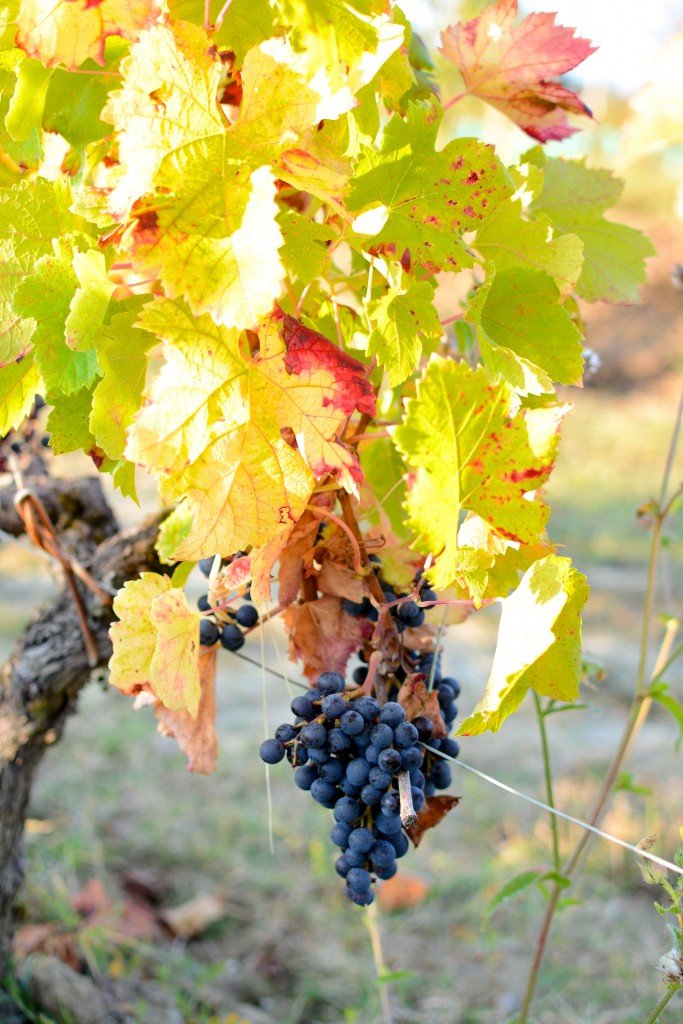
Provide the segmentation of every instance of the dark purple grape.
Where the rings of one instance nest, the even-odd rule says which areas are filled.
[[[279,763],[284,757],[286,753],[284,744],[280,741],[276,739],[267,739],[260,745],[259,752],[261,758],[265,763],[273,765]]]
[[[243,604],[237,611],[235,617],[238,624],[245,628],[252,628],[259,622],[259,616],[257,610],[252,604]]]
[[[199,633],[200,637],[200,645],[209,647],[213,646],[219,639],[219,630],[215,623],[210,619],[202,619],[200,623]]]
[[[343,693],[345,685],[343,676],[337,672],[325,672],[320,674],[317,681],[316,686],[321,695],[326,696],[335,693]]]
[[[223,648],[233,652],[239,650],[244,644],[245,640],[244,635],[238,626],[230,623],[223,626],[220,641]]]

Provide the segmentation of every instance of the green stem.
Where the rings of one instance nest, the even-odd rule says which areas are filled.
[[[377,976],[382,1017],[382,1024],[393,1024],[389,984],[384,980],[387,970],[384,959],[376,904],[371,904],[366,910],[366,923],[370,934],[373,957]]]
[[[550,807],[555,808],[553,786],[552,771],[545,719],[545,713],[538,695],[534,690],[533,694],[540,737],[546,792],[546,802]],[[549,816],[552,838],[553,867],[556,872],[560,873],[559,827],[556,816],[550,812]]]
[[[644,1024],[655,1024],[663,1010],[679,989],[677,986],[669,989],[655,1007],[652,1012],[647,1018]]]
[[[620,770],[649,712],[653,700],[646,696],[646,675],[658,558],[660,550],[663,525],[671,508],[673,499],[665,503],[675,456],[683,422],[683,388],[678,403],[676,418],[668,450],[651,539],[643,613],[638,664],[634,691],[623,734],[588,820],[591,825],[597,825],[610,798]],[[537,940],[520,1014],[518,1024],[528,1024],[528,1018],[551,928],[562,890],[559,884],[555,884],[549,898]],[[651,678],[657,678],[672,659],[671,648],[678,623],[668,622]],[[572,878],[591,837],[590,832],[583,832],[561,873],[566,878]]]

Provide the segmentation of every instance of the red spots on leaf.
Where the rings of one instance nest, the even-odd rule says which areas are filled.
[[[547,477],[552,471],[554,467],[554,462],[546,465],[534,467],[529,467],[519,470],[513,470],[504,476],[504,479],[514,483],[536,479],[543,477]]]
[[[465,184],[474,184],[479,180],[479,176],[476,171],[472,171],[469,175],[465,180]]]
[[[333,376],[332,396],[325,396],[324,403],[340,409],[349,416],[356,410],[372,417],[376,416],[376,404],[374,391],[368,377],[368,367],[346,353],[322,335],[312,330],[291,316],[284,316],[282,334],[286,347],[285,366],[288,373],[301,376],[325,371]]]
[[[455,171],[460,170],[464,164],[464,160],[463,156],[459,156],[457,160],[451,163],[451,169]]]
[[[406,248],[403,253],[400,259],[400,263],[402,268],[405,272],[409,272],[411,268],[411,262],[410,249]]]
[[[98,470],[100,469],[105,459],[105,452],[100,448],[94,445],[87,453]]]
[[[479,216],[475,212],[474,208],[470,205],[464,207],[463,212],[466,216],[470,217],[474,217]]]

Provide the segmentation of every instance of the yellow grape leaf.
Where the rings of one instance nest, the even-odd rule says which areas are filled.
[[[117,128],[121,168],[113,172],[112,211],[125,214],[132,210],[133,228],[127,237],[136,270],[157,270],[169,297],[184,297],[195,314],[210,312],[215,321],[227,326],[252,327],[271,310],[281,291],[285,272],[279,252],[284,240],[277,220],[276,179],[294,176],[339,191],[339,174],[320,165],[305,136],[320,120],[324,109],[321,94],[309,86],[297,69],[298,57],[283,39],[270,39],[247,53],[241,75],[243,93],[237,121],[230,125],[217,100],[223,66],[202,28],[188,24],[156,27],[142,38],[122,64],[123,88],[112,94],[103,115]]]
[[[185,297],[194,313],[211,312],[214,320],[229,327],[251,327],[272,310],[274,302],[280,295],[285,272],[279,252],[283,238],[277,218],[275,179],[268,167],[260,167],[243,181],[243,175],[236,166],[232,184],[216,175],[214,162],[208,156],[206,144],[197,144],[186,151],[198,162],[189,167],[182,160],[174,190],[178,205],[162,201],[158,213],[147,215],[133,235],[132,256],[139,270],[159,267],[168,297]],[[220,225],[215,210],[224,210]],[[191,194],[191,201],[185,202],[186,192]],[[217,224],[215,231],[208,226]]]
[[[217,104],[217,92],[222,70],[217,54],[211,54],[206,34],[202,29],[188,24],[177,24],[172,28],[159,24],[143,34],[120,65],[123,84],[121,89],[111,93],[100,117],[114,125],[117,135],[119,158],[122,172],[110,200],[111,209],[120,212],[127,210],[134,200],[153,190],[156,175],[163,159],[193,141],[221,133],[225,124]]]
[[[61,65],[70,70],[77,68],[89,58],[101,65],[105,64],[104,51],[107,36],[121,36],[128,39],[136,39],[142,30],[154,25],[161,12],[156,0],[101,0],[100,4],[85,0],[21,0],[17,19],[18,31],[15,44],[31,57],[36,57],[49,67]]]
[[[199,670],[199,631],[200,615],[189,608],[184,592],[175,588],[153,599],[149,617],[156,632],[156,644],[150,667],[155,694],[165,707],[172,711],[187,710],[194,718],[198,711],[200,695]]]
[[[519,583],[520,573],[526,570],[535,561],[555,551],[548,542],[542,540],[535,544],[520,544],[506,539],[498,534],[480,516],[469,513],[458,530],[458,541],[460,548],[455,584],[461,586],[464,596],[469,597],[478,605],[483,601],[507,596]]]
[[[266,544],[297,520],[305,508],[317,480],[334,474],[346,489],[354,493],[361,474],[357,460],[338,438],[348,417],[354,410],[374,412],[374,396],[364,366],[291,317],[266,322],[259,335],[259,351],[252,356],[245,339],[236,331],[216,325],[208,316],[194,318],[181,301],[159,300],[143,309],[140,325],[164,339],[165,365],[148,392],[148,399],[129,432],[127,457],[144,465],[158,479],[163,500],[171,503],[186,495],[192,515],[192,529],[176,553],[176,558],[189,560]]]
[[[110,629],[110,637],[113,647],[113,653],[109,663],[110,683],[126,694],[134,694],[146,688],[151,688],[150,667],[156,644],[156,637],[150,617],[151,605],[155,598],[170,590],[172,586],[169,577],[151,573],[141,573],[140,579],[128,581],[118,593],[114,601],[114,611],[119,621],[115,622]]]
[[[502,537],[524,544],[535,544],[543,534],[550,509],[538,499],[526,497],[547,481],[554,464],[558,441],[557,430],[569,406],[531,409],[510,418],[510,392],[506,385],[491,385],[483,368],[472,371],[466,364],[433,356],[417,388],[417,396],[408,401],[404,422],[393,433],[394,441],[413,472],[406,502],[409,526],[416,534],[415,546],[424,553],[436,556],[436,562],[427,577],[438,591],[447,587],[463,572],[463,558],[469,559],[464,567],[469,573],[476,567],[463,551],[458,536],[460,514],[464,511],[475,512]]]
[[[536,562],[528,569],[514,593],[502,602],[502,613],[496,650],[490,676],[482,697],[472,713],[461,726],[459,735],[477,735],[488,730],[496,732],[508,716],[518,708],[530,687],[540,695],[560,701],[573,701],[578,697],[581,674],[581,611],[587,599],[589,590],[585,577],[572,566],[570,559],[551,555]]]
[[[109,663],[110,683],[126,694],[136,694],[144,690],[150,693],[171,711],[185,710],[196,717],[200,698],[199,663],[199,624],[201,616],[189,608],[183,591],[173,587],[170,578],[153,573],[143,573],[139,579],[128,581],[115,597],[114,611],[119,621],[113,624],[110,631],[113,653]]]

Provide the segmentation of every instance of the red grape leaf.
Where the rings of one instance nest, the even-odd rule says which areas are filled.
[[[448,735],[440,712],[437,690],[428,691],[425,683],[414,676],[408,676],[399,690],[397,700],[404,708],[407,720],[411,720],[419,715],[429,718],[433,725],[435,738],[443,738]]]
[[[222,569],[216,577],[210,584],[208,595],[212,607],[221,601],[226,600],[240,587],[244,585],[251,577],[251,558],[247,554],[235,559]]]
[[[591,111],[574,92],[552,79],[572,69],[595,51],[589,40],[574,36],[574,29],[555,24],[555,13],[531,13],[515,25],[518,12],[518,0],[499,0],[486,7],[478,18],[449,27],[442,34],[441,53],[462,73],[467,94],[477,96],[503,112],[531,137],[541,142],[564,139],[577,131],[568,123],[567,112],[592,117]]]
[[[322,335],[307,327],[293,317],[286,315],[284,319],[282,335],[286,348],[285,367],[289,374],[296,374],[303,378],[310,377],[323,370],[331,374],[335,385],[332,395],[324,397],[323,406],[330,405],[336,409],[341,409],[347,417],[357,410],[374,418],[376,414],[376,400],[372,385],[368,378],[369,367],[349,355]]]
[[[324,595],[316,600],[288,606],[282,615],[289,638],[289,651],[291,660],[302,660],[305,675],[314,681],[322,671],[340,671],[343,675],[349,657],[364,643],[373,626],[366,620],[352,617],[343,611],[340,598]]]
[[[448,812],[459,803],[460,797],[449,795],[438,795],[440,796],[427,797],[424,804],[418,813],[417,822],[406,830],[409,838],[416,848],[419,845],[426,831],[438,825]]]
[[[158,720],[158,730],[162,735],[173,736],[181,749],[188,756],[188,770],[207,775],[213,773],[217,766],[218,743],[215,725],[216,717],[215,690],[216,657],[218,646],[211,648],[201,648],[199,659],[199,674],[201,691],[197,717],[193,718],[186,710],[170,711],[159,703],[155,709]]]

